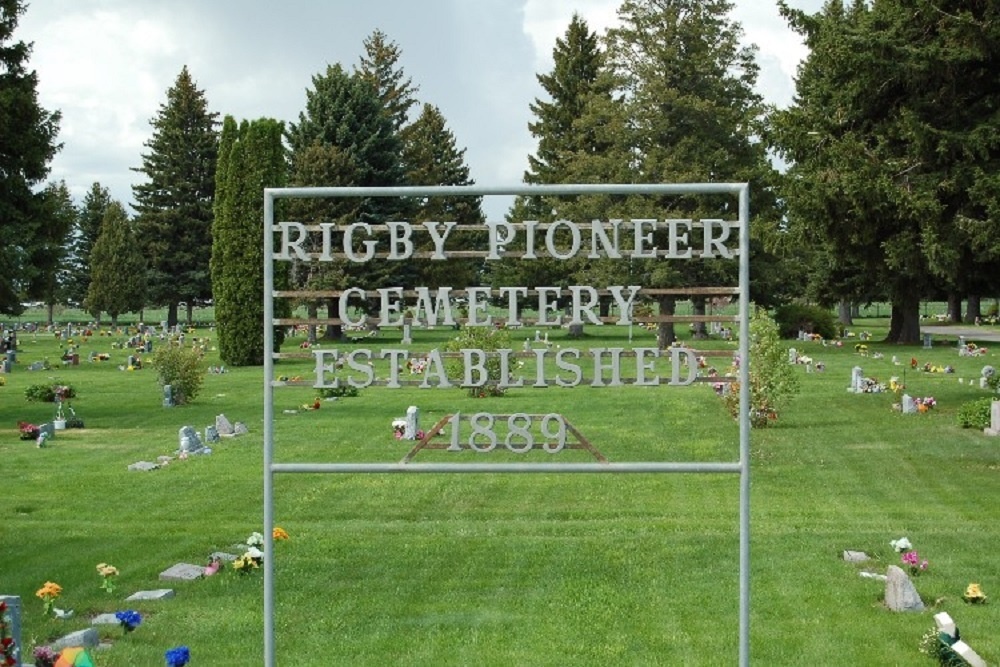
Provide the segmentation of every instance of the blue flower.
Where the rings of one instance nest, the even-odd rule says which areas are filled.
[[[129,632],[133,630],[141,624],[142,620],[141,614],[133,610],[127,610],[125,611],[116,612],[115,616],[122,626],[125,631]]]
[[[168,667],[182,667],[188,663],[190,658],[190,653],[187,646],[179,646],[168,650],[165,653],[166,662]]]

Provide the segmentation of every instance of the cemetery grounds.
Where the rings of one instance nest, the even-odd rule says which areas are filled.
[[[738,628],[738,475],[711,474],[505,474],[339,475],[299,474],[275,477],[275,521],[291,538],[275,544],[278,664],[427,665],[715,665],[736,663]],[[991,664],[1000,660],[1000,440],[956,425],[961,404],[989,394],[978,386],[981,367],[999,361],[992,351],[981,357],[958,356],[955,337],[935,335],[934,347],[882,345],[887,319],[858,320],[852,331],[872,333],[864,357],[854,336],[838,347],[817,341],[785,341],[814,360],[812,373],[796,364],[802,389],[771,426],[752,433],[751,550],[751,660],[762,665],[933,665],[917,650],[937,611],[950,612],[966,641]],[[93,615],[134,608],[144,619],[134,633],[103,625],[95,662],[103,667],[163,664],[164,650],[186,644],[194,665],[250,665],[262,662],[262,572],[241,575],[227,567],[212,577],[186,582],[159,582],[158,574],[176,563],[206,564],[210,552],[232,550],[262,526],[263,380],[259,366],[206,375],[200,395],[189,405],[165,409],[154,369],[118,370],[129,352],[111,348],[128,333],[80,340],[80,365],[60,364],[60,343],[52,334],[20,335],[17,362],[0,390],[0,593],[22,597],[24,651],[85,627]],[[518,388],[499,398],[470,398],[462,390],[370,387],[307,411],[318,393],[307,386],[275,390],[275,459],[280,462],[398,462],[414,443],[394,438],[391,422],[418,405],[422,429],[450,413],[561,413],[611,461],[736,461],[739,430],[708,382],[686,387]],[[890,613],[882,603],[884,584],[859,574],[901,563],[889,541],[906,536],[929,566],[913,580],[928,610],[917,613]],[[50,421],[54,405],[24,400],[29,385],[70,384],[78,395],[71,402],[86,428],[60,431],[44,449],[19,439],[17,421]],[[182,425],[203,431],[220,414],[249,425],[249,434],[210,445],[213,451],[143,473],[126,470],[134,462],[175,454]],[[552,346],[655,346],[652,332],[612,327],[587,327],[585,339],[570,342],[561,328],[545,330]],[[847,393],[853,366],[881,384],[896,376],[912,397],[934,397],[935,408],[907,416],[893,409],[895,393]],[[422,451],[414,461],[593,461],[587,451],[514,455],[500,448],[491,453]],[[48,580],[63,586],[55,606],[75,611],[69,620],[45,617],[35,592]],[[414,330],[413,355],[444,345],[453,330]],[[172,587],[174,599],[125,603],[131,592]],[[187,335],[209,343],[204,367],[219,366],[211,329],[204,325]],[[282,376],[313,378],[311,361],[280,361]],[[99,562],[119,568],[114,594],[100,589]],[[362,346],[399,348],[400,331],[387,329]],[[986,605],[965,604],[961,595],[975,581],[989,597]],[[692,344],[699,349],[735,350],[736,343],[716,339]],[[873,560],[859,565],[843,561],[843,550],[864,550]],[[534,332],[511,332],[516,350]],[[25,370],[46,357],[50,371]],[[109,354],[108,361],[88,361],[90,351]],[[282,348],[289,352],[304,339],[292,338]],[[728,366],[724,356],[708,358],[713,365]]]

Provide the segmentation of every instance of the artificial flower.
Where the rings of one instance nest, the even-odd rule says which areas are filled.
[[[259,532],[254,532],[247,538],[246,543],[247,545],[253,547],[259,547],[263,546],[264,542],[263,535]]]
[[[981,589],[980,583],[970,583],[967,588],[962,598],[967,602],[974,604],[981,604],[986,602],[986,596]]]
[[[126,610],[124,611],[116,612],[115,616],[125,632],[131,632],[141,624],[142,620],[141,614],[139,612],[132,610]]]
[[[165,651],[165,656],[167,667],[183,667],[190,661],[190,652],[187,646],[179,646]]]
[[[275,526],[273,529],[272,534],[273,539],[278,541],[285,540],[289,540],[289,535],[286,530],[279,526]]]
[[[890,541],[890,544],[896,552],[902,552],[908,550],[912,548],[912,544],[905,536],[896,540]]]
[[[61,593],[62,587],[54,582],[48,581],[36,592],[36,596],[43,600],[43,613],[47,616],[52,614],[54,601]]]
[[[97,570],[102,579],[101,588],[110,594],[114,592],[115,587],[113,578],[119,574],[118,569],[112,565],[104,563],[97,564]]]

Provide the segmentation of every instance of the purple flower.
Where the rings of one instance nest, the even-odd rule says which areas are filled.
[[[115,616],[122,626],[126,633],[132,631],[141,624],[142,620],[141,614],[139,612],[132,610],[128,610],[124,611],[116,612]]]

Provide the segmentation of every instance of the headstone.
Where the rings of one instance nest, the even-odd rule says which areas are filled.
[[[541,331],[536,329],[535,334],[535,342],[541,342]]]
[[[229,436],[234,434],[234,428],[232,424],[224,414],[220,414],[216,416],[215,428],[220,436]]]
[[[120,622],[114,613],[103,613],[94,617],[91,621],[91,625],[118,625]]]
[[[953,620],[947,612],[939,612],[933,617],[939,633],[943,633],[952,639],[957,639],[958,635],[957,631],[957,627]]]
[[[39,425],[39,432],[47,434],[47,438],[51,439],[55,437],[55,425],[51,422],[47,422]]]
[[[179,429],[179,451],[190,453],[198,453],[205,448],[197,431],[192,426],[184,426]]]
[[[157,589],[155,590],[151,590],[139,591],[128,597],[125,601],[150,600],[157,600],[168,599],[174,597],[174,591],[171,589]]]
[[[987,663],[963,640],[958,640],[951,645],[951,650],[957,654],[971,667],[987,667]]]
[[[865,562],[869,560],[869,556],[865,552],[861,551],[845,550],[843,553],[843,559],[847,562]]]
[[[863,393],[863,369],[856,365],[852,370],[851,383],[848,391],[852,393]]]
[[[525,338],[524,342],[522,347],[523,351],[528,352],[531,350],[530,340],[527,338]]]
[[[902,402],[901,404],[903,414],[912,414],[917,412],[916,404],[913,398],[907,394],[902,395]]]
[[[126,366],[128,367],[132,367],[134,368],[136,366],[137,358],[135,355],[131,354],[129,356],[128,354]]]
[[[924,605],[912,582],[904,571],[896,565],[889,565],[887,572],[885,599],[886,606],[893,611],[924,611]]]
[[[991,408],[990,412],[991,416],[991,420],[990,427],[984,429],[985,435],[994,436],[1000,435],[1000,401],[995,400],[991,402]]]
[[[144,352],[148,354],[152,353],[153,349],[153,343],[151,339],[144,341]]]
[[[163,407],[174,407],[174,401],[173,397],[172,386],[168,384],[163,386]]]
[[[932,349],[932,334],[928,333],[923,333],[923,349]]]
[[[575,340],[576,339],[582,338],[584,332],[582,323],[578,323],[574,324],[568,324],[568,337]]]
[[[82,646],[83,647],[96,647],[99,643],[99,633],[95,628],[91,627],[71,633],[48,644],[52,650],[58,652],[65,648]]]
[[[790,348],[788,351],[788,364],[796,364],[798,360],[798,356],[796,348]]]
[[[417,431],[419,430],[419,409],[415,406],[409,406],[406,413],[406,424],[403,438],[407,440],[415,440]]]
[[[966,344],[965,337],[963,336],[959,336],[958,338],[958,342],[957,346],[959,350],[963,350],[966,348]]]
[[[205,568],[202,566],[186,563],[177,563],[159,574],[159,579],[165,581],[189,581],[203,577]]]
[[[18,651],[15,655],[15,660],[19,660],[19,652],[24,649],[21,640],[21,600],[20,596],[16,596],[0,595],[0,602],[6,603],[7,609],[7,615],[9,619],[9,635]]]
[[[127,468],[130,471],[148,471],[155,470],[159,468],[158,464],[146,461],[141,461],[128,465]]]
[[[16,350],[11,349],[6,352],[6,360],[11,364],[16,363]]]
[[[220,437],[218,431],[215,426],[211,425],[205,427],[205,443],[214,443],[219,441]]]
[[[239,557],[235,554],[220,551],[216,551],[209,555],[210,560],[220,560],[228,562],[234,561]]]
[[[39,371],[44,370],[45,366],[43,361],[36,361],[29,365],[28,370],[33,371]],[[8,356],[9,359],[9,353]]]
[[[406,345],[412,344],[411,329],[411,324],[408,322],[404,322],[403,327],[402,339],[401,344]]]
[[[233,428],[233,435],[237,436],[242,435],[248,434],[249,432],[248,428],[244,422],[237,421]]]
[[[9,359],[5,358],[0,363],[0,372],[10,374],[12,369],[11,364]]]

